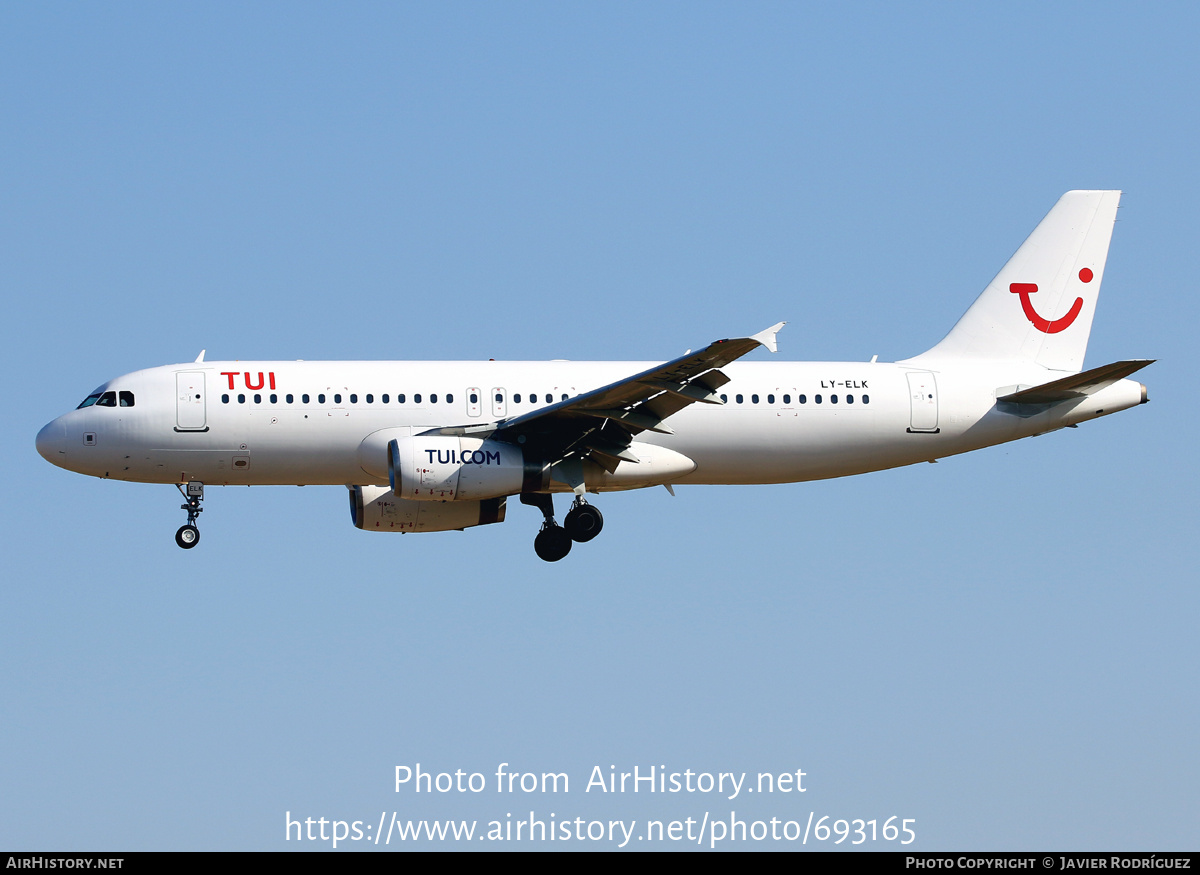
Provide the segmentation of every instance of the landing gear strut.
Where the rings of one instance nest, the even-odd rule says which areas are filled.
[[[189,481],[186,485],[186,490],[181,484],[175,484],[187,502],[180,507],[188,513],[188,522],[176,531],[175,539],[178,546],[185,549],[189,549],[193,547],[199,542],[200,536],[199,530],[195,524],[198,516],[204,510],[200,505],[203,499],[203,483],[198,481]]]
[[[534,506],[543,512],[544,522],[534,541],[534,548],[537,555],[545,561],[554,562],[564,558],[570,551],[572,544],[572,537],[554,520],[552,498],[550,494],[532,493],[524,493],[519,497],[522,503]]]

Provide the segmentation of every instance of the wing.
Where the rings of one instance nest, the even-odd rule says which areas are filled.
[[[568,459],[590,459],[611,473],[623,461],[638,462],[637,456],[629,448],[635,436],[646,430],[669,435],[674,432],[663,421],[693,403],[723,404],[716,391],[730,380],[720,369],[762,345],[775,353],[777,332],[787,323],[781,322],[751,337],[718,340],[699,350],[616,382],[520,416],[484,425],[449,427],[431,430],[428,434],[489,436],[536,451],[553,465]]]

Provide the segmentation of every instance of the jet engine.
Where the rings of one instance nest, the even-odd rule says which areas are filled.
[[[357,528],[368,531],[393,532],[424,532],[457,530],[504,521],[507,500],[503,497],[474,501],[415,501],[397,497],[388,487],[366,486],[350,487],[349,494],[352,521]]]
[[[417,501],[474,501],[497,498],[522,492],[524,461],[521,449],[514,445],[498,441],[470,437],[424,436],[403,436],[388,443],[388,474],[390,487],[397,497]]]

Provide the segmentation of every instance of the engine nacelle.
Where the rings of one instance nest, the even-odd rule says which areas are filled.
[[[391,489],[397,497],[417,501],[476,501],[516,494],[522,491],[524,472],[523,453],[519,447],[503,442],[470,437],[428,436],[409,436],[391,440],[388,445],[388,472]]]
[[[394,532],[425,532],[456,530],[505,521],[506,499],[502,497],[476,501],[415,501],[398,498],[388,487],[356,486],[349,490],[352,521],[357,528],[367,531]]]

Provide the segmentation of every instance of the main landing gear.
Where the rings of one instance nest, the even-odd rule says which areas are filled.
[[[199,530],[195,524],[198,516],[204,510],[200,505],[203,499],[203,483],[198,481],[190,481],[184,486],[176,484],[187,502],[180,507],[188,513],[188,520],[186,524],[178,529],[175,536],[176,543],[180,548],[189,549],[193,547],[199,542],[200,536]]]
[[[582,496],[578,496],[564,519],[564,525],[560,526],[554,519],[551,494],[525,493],[520,496],[521,502],[538,508],[544,513],[544,522],[534,541],[535,552],[543,561],[554,562],[563,558],[570,552],[573,542],[588,542],[599,534],[603,526],[603,518],[599,510],[585,501]]]
[[[570,510],[564,520],[564,527],[573,541],[583,543],[591,540],[599,534],[603,526],[603,517],[598,509],[584,501],[582,497],[577,497]]]

